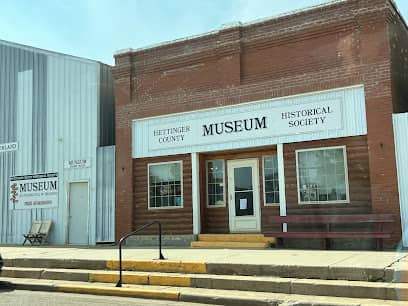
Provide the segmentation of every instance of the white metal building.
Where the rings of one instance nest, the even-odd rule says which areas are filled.
[[[111,68],[107,65],[94,61],[37,49],[0,40],[0,243],[21,243],[24,233],[28,232],[33,220],[53,220],[49,239],[50,244],[80,244],[87,245],[114,240],[114,100]]]
[[[408,150],[408,113],[402,113],[393,115],[393,120],[395,139],[395,145],[397,162],[399,193],[401,216],[402,238],[402,247],[408,247],[408,188],[407,190],[408,182],[408,160],[407,156]]]

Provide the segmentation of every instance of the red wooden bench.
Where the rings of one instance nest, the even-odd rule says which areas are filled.
[[[288,232],[264,232],[265,237],[277,237],[278,245],[282,243],[282,238],[319,238],[323,239],[325,249],[330,249],[330,239],[335,238],[368,238],[377,240],[377,249],[382,249],[383,244],[382,240],[391,238],[393,233],[389,230],[384,228],[384,224],[389,223],[393,223],[396,219],[394,214],[358,214],[354,215],[301,215],[275,216],[269,217],[269,221],[274,224],[282,224],[286,223],[288,226]],[[331,231],[332,224],[373,224],[371,231]],[[291,231],[289,226],[294,224],[325,225],[325,229],[322,231]]]

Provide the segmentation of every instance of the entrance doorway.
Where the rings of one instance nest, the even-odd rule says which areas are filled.
[[[229,220],[230,232],[234,233],[245,232],[260,232],[260,208],[259,185],[259,180],[258,159],[247,159],[245,160],[236,160],[228,161],[228,185],[229,207]]]
[[[89,191],[88,182],[77,182],[69,184],[69,204],[68,227],[68,244],[86,245],[89,243],[88,232],[88,223]]]

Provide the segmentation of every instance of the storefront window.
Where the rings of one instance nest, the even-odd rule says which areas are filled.
[[[148,166],[149,172],[149,208],[182,207],[182,162],[168,162],[170,163],[151,164]]]
[[[224,176],[224,160],[216,160],[214,161],[207,161],[207,205],[212,207],[221,206],[225,206],[225,202],[224,197],[225,199]]]
[[[334,147],[332,148],[323,148],[297,151],[298,196],[299,196],[299,204],[341,203],[345,203],[349,201],[348,188],[347,165],[346,151],[344,147]]]
[[[278,169],[278,165],[277,156],[275,155],[273,156],[267,156],[263,158],[264,185],[264,200],[265,205],[279,205],[279,184]]]

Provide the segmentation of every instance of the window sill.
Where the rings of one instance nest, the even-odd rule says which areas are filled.
[[[346,201],[323,201],[305,202],[298,202],[298,205],[341,205],[348,204],[351,202],[348,200],[344,200]]]
[[[163,210],[176,209],[180,209],[185,207],[182,206],[172,206],[168,207],[148,207],[148,210]]]

